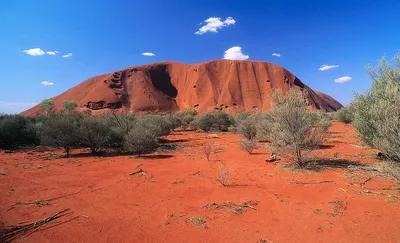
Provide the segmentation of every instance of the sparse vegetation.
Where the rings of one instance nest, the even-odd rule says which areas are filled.
[[[234,120],[232,116],[231,117],[228,113],[221,111],[219,111],[215,113],[206,113],[202,115],[197,117],[194,120],[191,124],[192,127],[196,127],[202,130],[207,132],[212,131],[217,131],[226,132],[230,126],[234,124]]]
[[[364,94],[357,95],[354,102],[355,112],[355,118],[353,124],[362,140],[368,145],[381,151],[386,158],[391,160],[400,161],[400,133],[399,131],[400,125],[400,54],[399,52],[392,61],[387,61],[384,57],[375,68],[369,66],[368,71],[372,80],[372,88]]]
[[[304,167],[307,162],[304,155],[304,151],[310,151],[317,148],[323,141],[327,133],[330,122],[325,116],[317,112],[311,112],[307,111],[308,104],[302,93],[292,89],[284,96],[280,90],[274,91],[272,98],[272,107],[270,112],[263,117],[264,122],[262,123],[269,126],[264,127],[263,133],[272,142],[271,146],[273,150],[285,155],[291,159],[298,167]]]
[[[34,145],[39,143],[39,135],[35,123],[35,119],[31,118],[27,118],[17,115],[0,115],[0,148],[6,149],[10,149],[15,148],[19,146],[30,145]]]
[[[44,109],[46,114],[49,114],[53,112],[54,106],[54,101],[53,101],[49,99],[45,99],[40,103],[40,107]]]
[[[254,140],[257,134],[257,124],[255,118],[256,117],[250,116],[245,119],[241,120],[238,124],[237,122],[237,130],[239,134],[240,134],[249,140]]]
[[[64,102],[63,100],[63,105],[64,111],[66,111],[70,112],[74,110],[78,107],[78,104],[74,101],[69,101],[65,100]]]
[[[86,116],[81,120],[80,132],[82,140],[81,141],[83,146],[88,146],[91,150],[93,154],[99,151],[99,150],[108,146],[111,139],[111,129],[108,121],[103,117],[98,117]]]
[[[146,153],[150,153],[156,150],[158,145],[158,138],[156,133],[158,132],[153,129],[153,125],[147,126],[144,121],[142,121],[137,123],[135,127],[125,135],[124,140],[124,148],[127,152],[137,154],[140,156]]]
[[[255,141],[253,140],[249,140],[245,141],[241,141],[240,143],[240,147],[244,150],[246,151],[251,155],[254,149],[256,149],[257,146]]]
[[[340,121],[347,124],[350,123],[352,123],[354,119],[354,109],[352,105],[350,103],[349,105],[338,110],[335,114],[335,118]]]
[[[45,119],[41,131],[41,140],[43,145],[54,147],[62,147],[68,156],[72,148],[76,147],[80,144],[81,140],[81,133],[80,126],[82,118],[82,115],[75,113],[69,114],[52,114]]]
[[[212,146],[208,144],[205,144],[203,147],[203,151],[206,157],[208,163],[210,163],[210,155],[212,151]]]
[[[222,185],[225,187],[228,186],[229,175],[229,171],[227,166],[226,166],[224,162],[221,162],[221,164],[219,174],[217,181]]]

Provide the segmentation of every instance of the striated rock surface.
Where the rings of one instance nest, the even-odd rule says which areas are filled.
[[[175,62],[163,62],[127,68],[116,72],[100,75],[89,79],[59,95],[51,99],[55,102],[55,111],[61,111],[63,100],[72,100],[77,102],[79,111],[91,110],[95,114],[102,114],[114,109],[120,112],[155,113],[166,113],[193,108],[201,112],[224,110],[228,112],[247,111],[253,112],[260,111],[267,111],[270,107],[270,102],[272,91],[279,88],[285,92],[291,88],[301,90],[306,89],[308,99],[312,108],[324,111],[335,111],[343,106],[331,97],[318,91],[314,91],[303,83],[294,75],[282,67],[271,63],[255,61],[217,60],[196,64],[186,64]],[[27,116],[40,114],[44,112],[38,105],[22,113]]]

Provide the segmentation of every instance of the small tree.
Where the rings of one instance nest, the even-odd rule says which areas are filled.
[[[362,140],[370,146],[379,150],[389,159],[400,161],[400,73],[400,53],[398,53],[391,62],[383,58],[375,68],[369,67],[367,70],[371,77],[372,81],[372,88],[364,94],[356,96],[354,103],[355,111],[355,118],[353,124]]]
[[[240,147],[244,150],[246,151],[251,155],[253,151],[257,146],[255,141],[251,140],[246,140],[248,141],[241,141],[240,143]]]
[[[135,128],[128,132],[125,137],[124,140],[124,148],[127,152],[137,154],[140,156],[145,153],[149,153],[154,151],[156,150],[158,145],[157,140],[158,142],[158,138],[156,135],[156,131],[154,131],[150,128],[142,123],[138,123],[135,127]]]
[[[257,134],[257,130],[255,118],[250,116],[240,122],[237,127],[238,133],[242,135],[249,140],[254,140]]]
[[[212,146],[208,144],[204,144],[206,145],[203,145],[203,151],[206,157],[208,164],[209,162],[210,168],[211,166],[210,161],[210,157],[212,150]]]
[[[74,101],[69,101],[65,100],[64,102],[63,100],[63,104],[64,110],[70,112],[74,110],[78,107],[78,104]]]
[[[41,133],[41,141],[43,145],[55,147],[62,147],[65,151],[68,156],[72,148],[77,147],[81,142],[81,130],[79,129],[82,116],[79,114],[71,113],[66,114],[54,114],[46,118],[43,122]]]
[[[40,103],[40,107],[44,109],[46,114],[49,114],[53,112],[54,105],[54,101],[53,101],[49,99],[45,99]]]
[[[103,117],[99,117],[85,116],[81,122],[80,131],[81,137],[81,141],[83,145],[89,147],[94,154],[109,144],[111,137],[111,129],[107,120]]]
[[[279,151],[286,155],[300,167],[304,167],[307,161],[305,160],[303,152],[315,149],[322,143],[326,135],[330,123],[327,121],[325,116],[315,112],[307,112],[308,104],[302,93],[292,89],[285,95],[282,94],[281,90],[274,91],[272,97],[272,105],[271,110],[266,117],[268,121],[269,126],[266,130],[272,143],[271,145],[274,150]]]
[[[336,119],[342,122],[347,124],[352,122],[354,119],[354,109],[352,105],[350,103],[349,105],[340,109],[336,112]]]

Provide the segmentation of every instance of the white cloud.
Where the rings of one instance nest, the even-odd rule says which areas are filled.
[[[203,23],[206,24],[202,26],[199,30],[195,32],[195,34],[200,35],[201,35],[208,32],[214,32],[214,33],[218,32],[218,29],[222,29],[224,27],[235,24],[236,21],[231,17],[228,17],[223,21],[222,22],[220,17],[211,17],[200,23],[203,24]]]
[[[0,113],[11,114],[16,114],[26,110],[38,104],[39,103],[31,102],[16,102],[0,101]]]
[[[249,57],[248,55],[244,55],[241,50],[243,48],[236,46],[231,48],[230,47],[227,51],[226,49],[223,59],[236,60],[245,60],[249,59]]]
[[[272,56],[280,57],[282,55],[279,53],[273,53]]]
[[[343,76],[345,77],[342,77],[335,79],[335,83],[345,83],[351,80],[352,78],[348,76]]]
[[[57,55],[58,51],[47,51],[46,54],[51,55]]]
[[[54,85],[54,82],[44,81],[43,80],[40,84],[47,86]]]
[[[23,52],[29,55],[33,56],[37,56],[44,55],[45,53],[42,49],[38,48],[31,48],[33,49],[24,50]]]
[[[329,65],[323,64],[325,65],[321,65],[321,67],[317,70],[324,71],[331,69],[340,67],[337,65]]]
[[[64,58],[67,58],[72,56],[74,54],[71,53],[69,53],[61,56]]]
[[[141,54],[144,56],[155,56],[155,54],[150,52],[145,52]]]

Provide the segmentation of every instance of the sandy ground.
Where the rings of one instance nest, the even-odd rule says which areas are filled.
[[[19,152],[10,154],[0,151],[0,219],[4,225],[14,225],[21,222],[38,220],[70,207],[72,214],[47,225],[33,234],[19,238],[15,242],[255,242],[400,242],[400,195],[398,190],[388,190],[397,183],[388,178],[357,169],[367,163],[380,163],[374,157],[376,151],[363,147],[357,140],[352,126],[334,122],[327,143],[316,154],[320,157],[337,160],[319,167],[325,169],[321,172],[305,171],[293,171],[282,167],[286,159],[273,163],[265,163],[271,151],[259,147],[252,156],[240,149],[239,142],[243,138],[234,134],[218,134],[219,138],[206,138],[207,134],[196,132],[175,132],[166,137],[165,148],[177,145],[178,151],[166,150],[141,158],[125,156],[92,157],[85,151],[74,151],[72,158],[58,158],[62,151],[42,152]],[[217,181],[222,163],[228,168],[227,187]],[[213,152],[210,157],[210,167],[203,153],[203,144],[212,144]],[[19,202],[46,200],[38,204],[15,204]],[[132,175],[139,167],[144,171]],[[343,168],[350,165],[353,169]]]

